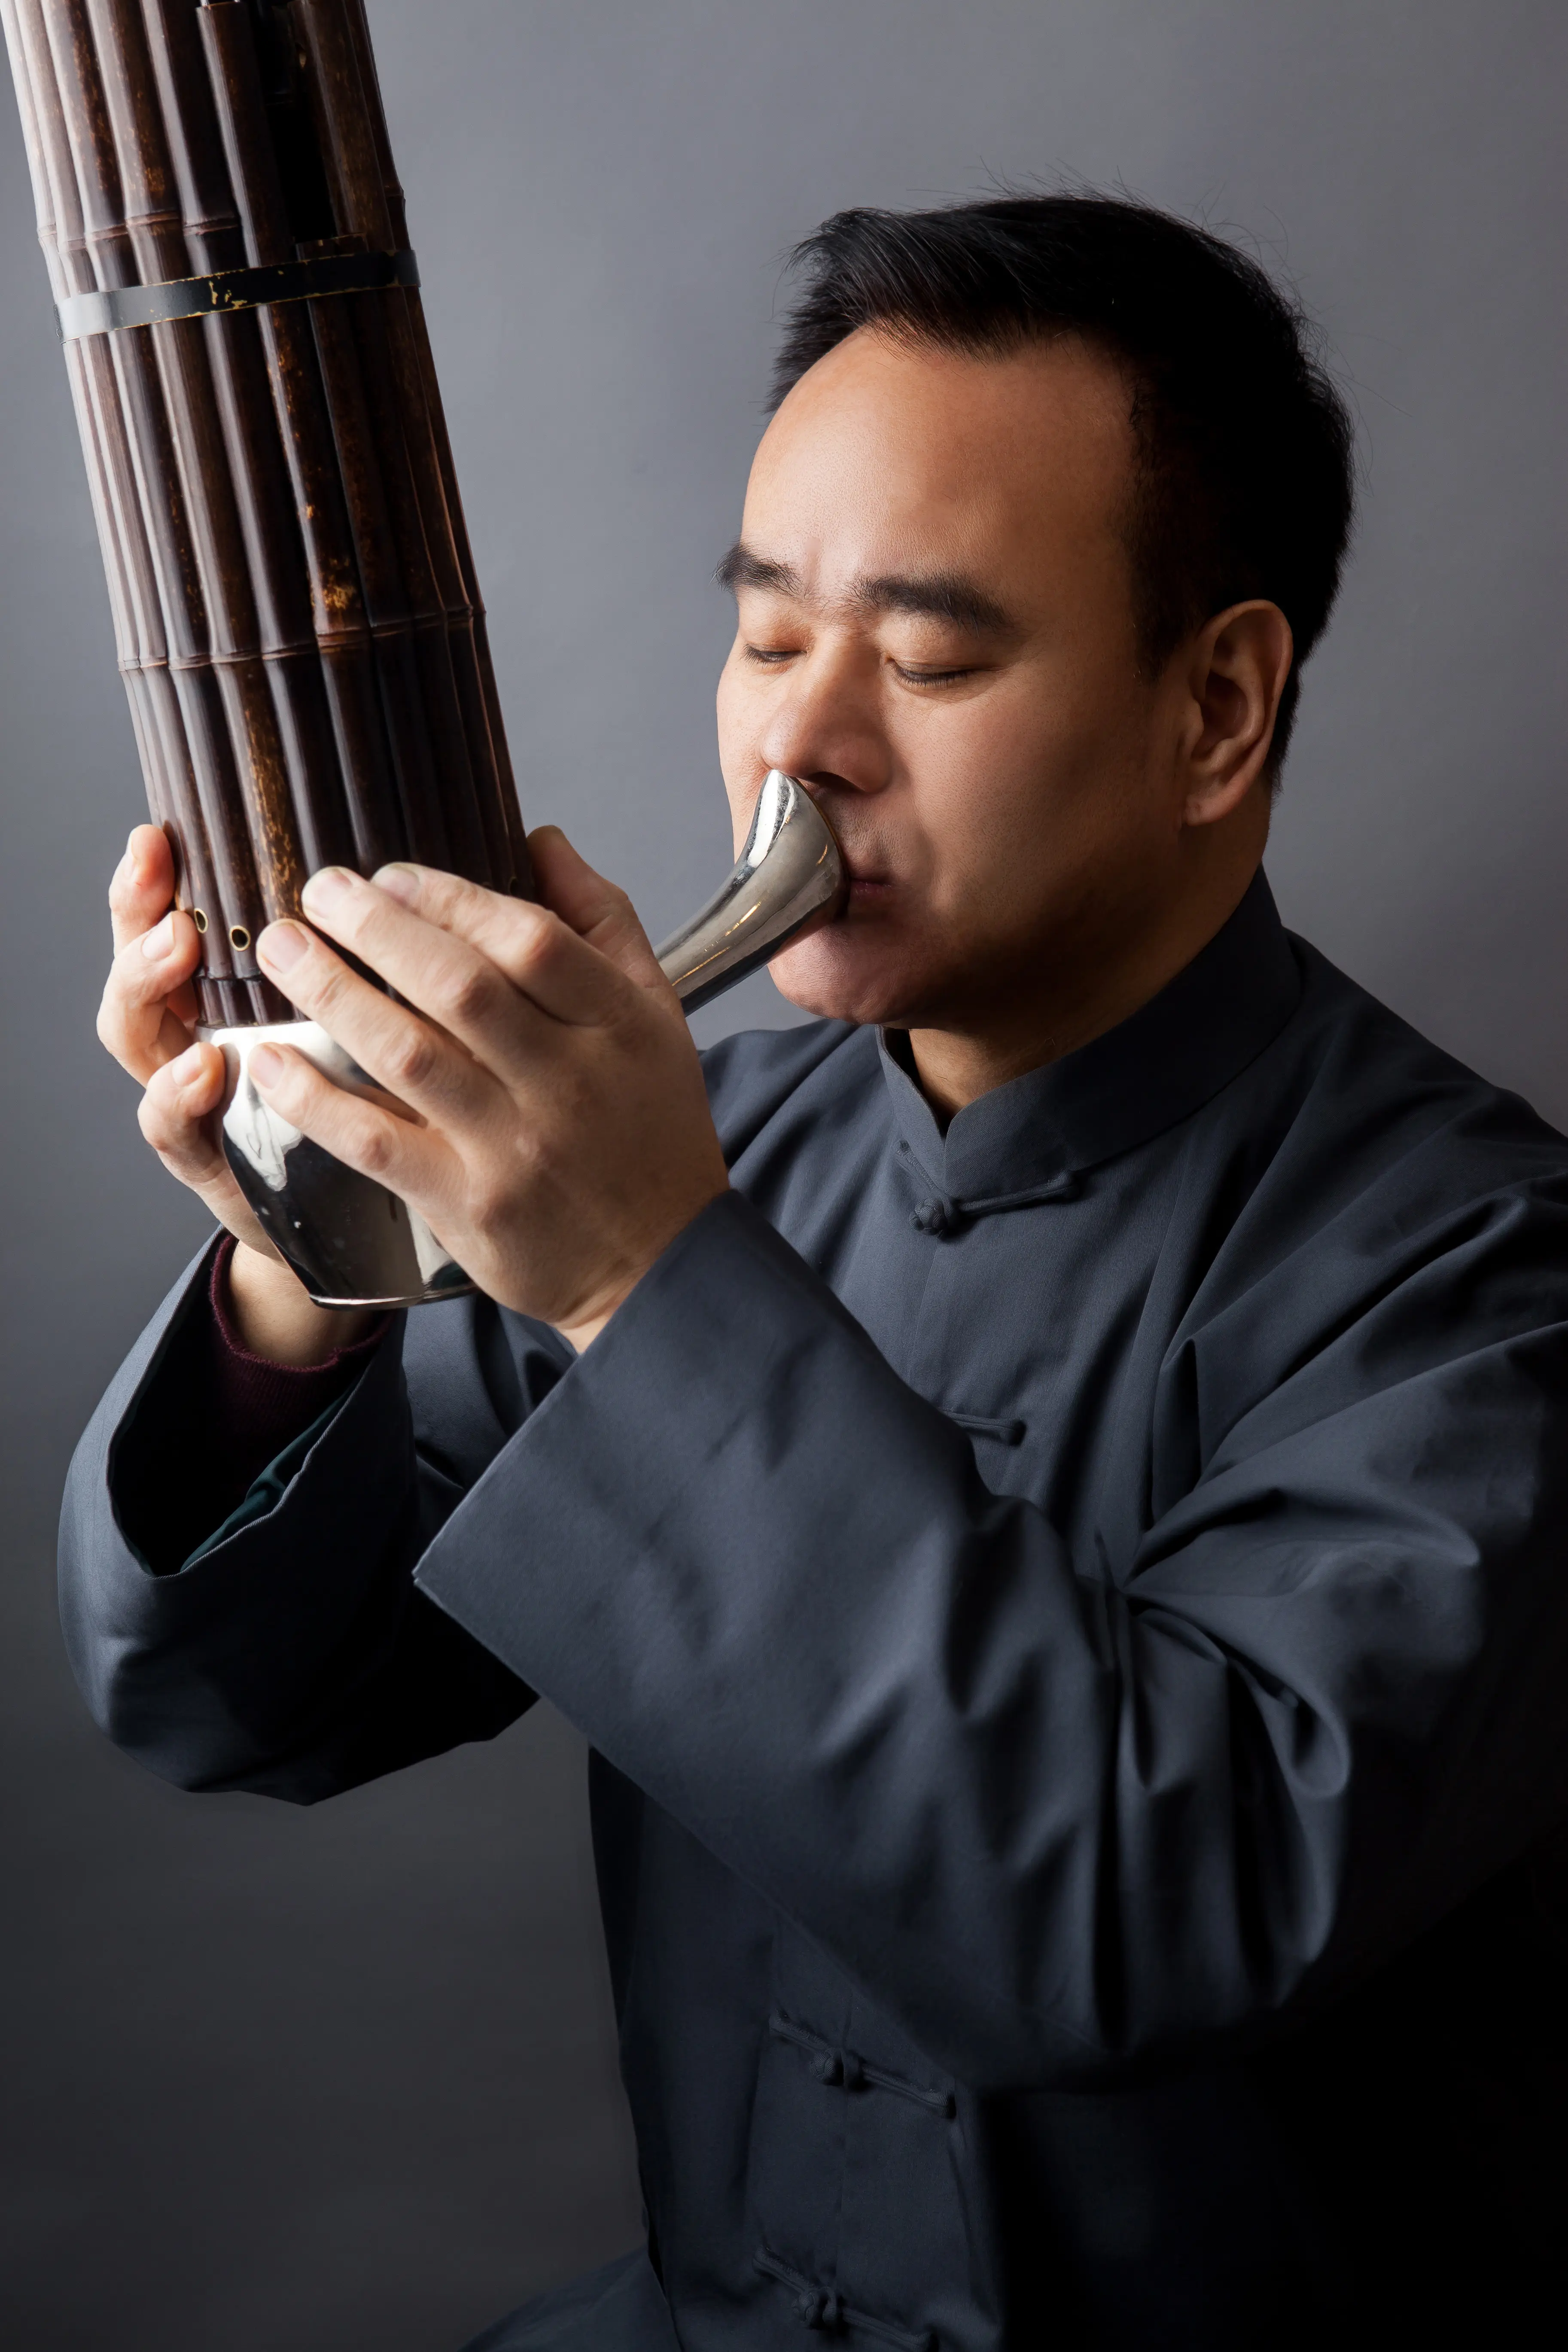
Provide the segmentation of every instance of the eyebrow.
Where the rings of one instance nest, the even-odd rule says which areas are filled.
[[[720,585],[734,592],[748,586],[797,596],[803,592],[799,576],[790,566],[764,557],[746,546],[743,541],[737,541],[726,551],[716,567],[714,576]]]
[[[860,581],[852,592],[854,602],[864,610],[901,612],[939,619],[978,634],[1001,634],[1014,629],[1013,619],[996,601],[966,577],[951,572],[911,576],[893,574]]]
[[[1007,634],[1016,629],[1016,621],[995,599],[962,573],[942,572],[915,575],[890,574],[861,579],[850,591],[850,601],[863,611],[898,612],[938,619],[978,634]],[[805,593],[798,574],[791,568],[737,541],[721,560],[714,575],[719,583],[733,591],[752,588],[799,597]]]

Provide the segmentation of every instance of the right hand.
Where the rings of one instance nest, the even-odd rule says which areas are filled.
[[[98,1036],[109,1052],[144,1089],[139,1118],[142,1134],[171,1174],[190,1189],[244,1247],[280,1265],[276,1252],[244,1199],[222,1150],[219,1121],[228,1081],[221,1049],[195,1038],[196,1013],[192,978],[200,961],[201,942],[191,915],[174,908],[174,866],[170,844],[158,826],[136,826],[110,883],[109,898],[115,952],[98,1017]]]

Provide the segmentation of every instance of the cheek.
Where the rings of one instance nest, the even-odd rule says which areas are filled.
[[[919,829],[940,853],[938,864],[955,883],[969,869],[989,870],[1015,846],[1024,849],[1038,835],[1042,818],[1065,792],[1077,761],[1064,757],[1067,748],[1043,717],[1038,698],[1009,687],[959,704],[916,711],[907,742],[910,807]]]
[[[1036,677],[950,711],[931,713],[909,770],[915,822],[931,848],[931,910],[967,923],[984,909],[986,921],[1008,929],[1010,912],[1032,908],[1103,856],[1131,816],[1133,756],[1123,713],[1091,708],[1069,692],[1047,691]]]

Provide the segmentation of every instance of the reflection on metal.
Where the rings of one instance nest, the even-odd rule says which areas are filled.
[[[300,1053],[339,1087],[390,1107],[392,1100],[316,1023],[301,1022],[201,1031],[225,1052],[233,1085],[223,1123],[226,1155],[250,1207],[277,1249],[317,1304],[338,1307],[399,1307],[437,1301],[466,1293],[473,1286],[418,1215],[386,1188],[337,1160],[265,1104],[249,1074],[250,1056],[263,1043],[289,1046]]]
[[[231,1069],[231,1092],[222,1123],[226,1153],[245,1197],[275,1246],[318,1304],[338,1307],[403,1307],[453,1298],[474,1286],[426,1226],[394,1192],[338,1161],[266,1106],[249,1075],[250,1055],[264,1042],[292,1046],[342,1088],[396,1109],[392,1098],[314,1022],[201,1030],[200,1034],[221,1046]],[[658,950],[658,960],[688,1013],[710,1001],[838,912],[846,881],[840,853],[827,824],[797,782],[773,771],[764,782],[745,848],[722,889]]]
[[[796,781],[774,769],[765,778],[742,855],[717,895],[657,950],[658,961],[689,1013],[775,957],[787,945],[833,919],[843,902],[846,878],[838,846],[826,820]]]

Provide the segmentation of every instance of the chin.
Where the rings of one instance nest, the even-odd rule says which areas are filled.
[[[878,940],[850,921],[839,920],[788,948],[768,966],[773,982],[787,1001],[813,1015],[866,1024],[899,1026],[920,1021],[922,1002],[929,1000],[929,975],[913,969],[915,959],[886,936]]]

